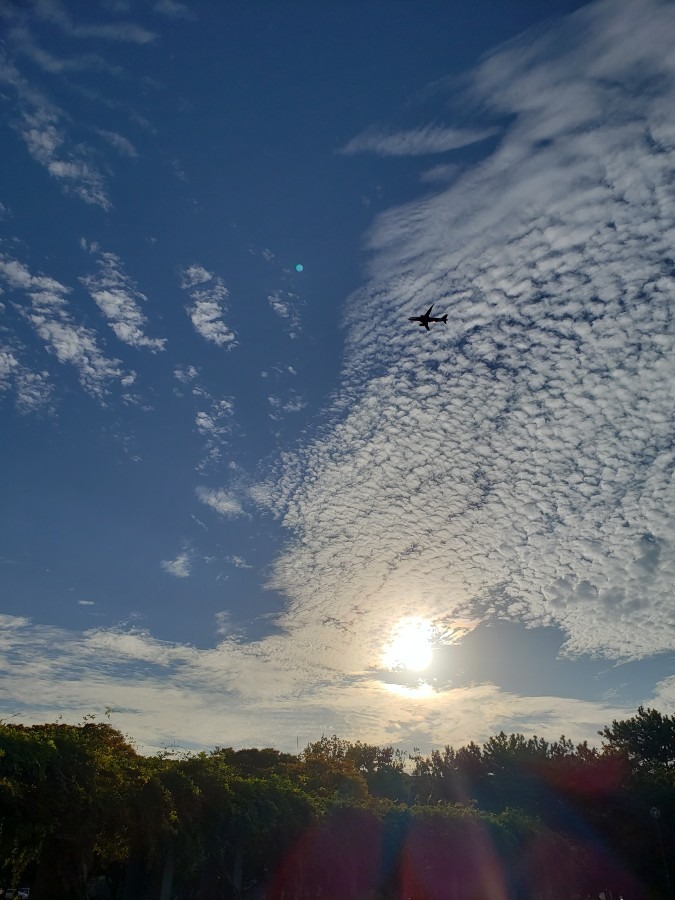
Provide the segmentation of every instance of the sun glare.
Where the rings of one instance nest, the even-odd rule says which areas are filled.
[[[396,627],[393,639],[386,649],[383,655],[383,662],[386,667],[393,670],[404,669],[417,672],[428,668],[432,661],[433,654],[432,647],[433,636],[431,623],[422,619],[409,619],[403,621]]]

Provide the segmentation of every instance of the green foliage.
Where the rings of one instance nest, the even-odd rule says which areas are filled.
[[[110,900],[209,900],[213,898],[334,898],[338,900],[404,897],[428,898],[545,897],[550,900],[606,890],[638,900],[667,897],[668,886],[662,861],[675,857],[675,774],[673,746],[674,718],[640,708],[636,716],[603,729],[604,748],[500,732],[485,742],[405,757],[399,750],[324,736],[297,756],[272,749],[219,749],[178,758],[140,756],[122,735],[107,724],[0,725],[0,876],[5,884],[29,883],[40,900],[85,898],[88,883]],[[648,811],[655,805],[662,813],[657,826]]]
[[[657,710],[640,706],[636,715],[629,719],[621,721],[614,720],[611,725],[598,732],[604,739],[605,747],[608,751],[622,753],[636,766],[654,771],[660,769],[671,770],[675,769],[675,716],[662,715]]]

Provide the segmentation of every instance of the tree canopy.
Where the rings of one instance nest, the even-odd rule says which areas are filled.
[[[126,738],[107,723],[23,725],[0,723],[0,887],[30,886],[36,900],[151,900],[204,900],[228,898],[371,900],[404,897],[457,900],[476,898],[563,898],[605,895],[636,900],[670,897],[668,860],[675,858],[675,718],[640,706],[636,715],[602,729],[602,747],[501,732],[483,743],[407,755],[399,750],[325,735],[295,755],[268,748],[221,748],[181,757],[140,755]]]

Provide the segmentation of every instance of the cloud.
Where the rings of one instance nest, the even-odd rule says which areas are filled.
[[[269,295],[267,299],[270,306],[277,316],[285,322],[289,336],[293,339],[297,337],[301,329],[301,321],[299,311],[300,302],[298,296],[294,293],[281,290],[275,290]]]
[[[173,18],[190,20],[196,18],[194,12],[184,3],[178,2],[178,0],[156,0],[153,7],[154,11],[163,15]]]
[[[435,126],[426,126],[411,130],[387,133],[374,128],[370,128],[353,138],[339,151],[347,156],[367,152],[382,156],[416,156],[443,153],[487,139],[497,133],[497,128],[489,128],[469,130]]]
[[[73,365],[77,370],[80,383],[91,394],[102,400],[111,380],[123,377],[119,360],[107,358],[99,348],[95,332],[85,326],[75,322],[69,310],[66,296],[70,293],[70,289],[49,276],[33,275],[24,264],[5,255],[0,255],[0,277],[15,290],[25,291],[31,302],[28,307],[20,306],[19,310],[45,345],[48,351],[55,356],[60,363]],[[32,389],[40,391],[40,383],[46,384],[46,373],[38,373],[38,377],[32,376]]]
[[[49,74],[57,75],[75,71],[93,70],[106,72],[117,76],[123,71],[121,67],[109,64],[97,54],[89,53],[67,58],[57,57],[41,48],[35,41],[29,29],[23,26],[17,26],[11,29],[9,36],[13,47]]]
[[[222,637],[230,637],[234,632],[232,625],[232,616],[229,610],[224,610],[215,613],[216,631],[217,634]]]
[[[189,289],[197,285],[204,284],[212,279],[214,275],[203,267],[195,264],[194,264],[182,270],[181,277],[181,286],[185,289]]]
[[[240,516],[244,514],[243,508],[239,500],[231,493],[229,493],[223,489],[214,489],[198,486],[195,492],[199,500],[213,509],[219,514],[228,518],[232,518]]]
[[[492,154],[430,195],[380,215],[369,234],[370,282],[349,302],[343,385],[316,440],[288,455],[254,496],[279,516],[290,537],[287,549],[278,559],[269,585],[287,595],[289,607],[277,624],[316,643],[327,639],[318,623],[330,619],[351,630],[358,610],[359,659],[373,658],[366,641],[402,617],[420,613],[439,625],[458,616],[498,616],[529,625],[558,626],[567,636],[563,653],[635,659],[670,650],[675,640],[671,600],[675,542],[672,424],[675,348],[669,314],[675,298],[673,180],[675,136],[667,111],[675,105],[675,7],[650,0],[629,4],[602,2],[585,7],[545,34],[529,34],[490,55],[468,78],[470,98],[508,125]],[[407,318],[432,304],[449,319],[430,333],[408,326]],[[383,331],[371,327],[383,311],[392,326]]]
[[[189,392],[174,387],[174,395],[180,398],[191,398],[195,401],[194,412],[194,423],[198,432],[204,439],[204,457],[196,464],[196,470],[202,472],[219,465],[222,460],[222,448],[227,444],[235,426],[234,413],[234,399],[230,397],[214,398],[205,388],[199,379],[200,370],[192,365],[174,367],[174,376]]]
[[[190,576],[192,563],[191,555],[186,549],[173,560],[161,560],[161,566],[165,572],[179,578],[186,578]]]
[[[22,617],[0,616],[0,702],[18,711],[24,723],[41,722],[60,716],[67,722],[79,722],[83,715],[113,707],[112,725],[133,736],[145,752],[157,752],[164,744],[176,742],[195,749],[222,745],[224,741],[237,747],[269,745],[294,752],[297,736],[303,745],[327,732],[378,744],[392,744],[411,750],[418,745],[427,754],[431,748],[484,740],[502,728],[554,738],[564,732],[570,739],[598,744],[597,730],[612,720],[632,714],[634,710],[611,705],[549,696],[521,697],[489,684],[439,692],[427,687],[407,688],[352,676],[326,678],[322,657],[310,646],[307,668],[293,668],[284,655],[281,635],[246,644],[232,630],[227,611],[216,614],[216,627],[223,639],[211,650],[157,639],[148,632],[136,628],[95,629],[79,632],[33,623]]]
[[[204,456],[196,467],[197,471],[203,472],[220,464],[222,459],[222,448],[227,442],[232,432],[234,425],[234,404],[232,398],[223,398],[216,400],[210,396],[207,392],[202,390],[199,395],[208,404],[206,409],[197,409],[195,417],[195,425],[200,435],[205,438],[204,449]]]
[[[106,192],[104,179],[92,161],[90,150],[82,143],[72,144],[62,124],[64,115],[60,109],[50,102],[38,91],[30,86],[12,63],[0,52],[0,81],[13,87],[17,95],[19,116],[15,126],[34,160],[44,167],[66,192],[73,193],[86,203],[110,210],[111,204]]]
[[[107,320],[110,327],[120,341],[136,348],[144,348],[156,351],[165,349],[166,339],[150,338],[145,335],[144,330],[147,320],[139,305],[147,301],[147,297],[138,291],[133,281],[122,271],[121,260],[114,253],[100,251],[96,245],[91,245],[91,252],[98,254],[97,264],[99,270],[96,275],[90,275],[80,279]]]
[[[53,395],[53,388],[47,371],[36,372],[32,371],[20,362],[20,355],[16,348],[4,347],[0,345],[0,392],[13,392],[17,409],[22,413],[31,413],[47,409],[51,411],[51,403]]]
[[[182,383],[186,385],[192,382],[199,375],[199,371],[194,365],[190,365],[186,366],[177,366],[174,370],[174,377]]]
[[[120,155],[129,158],[137,158],[138,154],[132,143],[125,137],[117,133],[101,129],[95,129],[98,134],[111,144]]]
[[[192,303],[187,309],[188,314],[197,333],[210,342],[229,350],[237,346],[235,334],[228,328],[223,318],[227,310],[226,303],[229,293],[221,278],[198,265],[191,265],[181,272],[181,286],[189,293]]]
[[[236,555],[231,556],[227,557],[227,561],[231,563],[235,568],[244,569],[252,569],[253,567],[249,564],[241,557]]]
[[[268,296],[268,302],[275,313],[282,318],[289,318],[290,312],[289,303],[283,297],[281,293],[277,291]]]
[[[295,390],[291,390],[288,397],[285,399],[275,395],[269,395],[267,399],[271,409],[270,416],[275,422],[283,419],[285,414],[294,413],[301,411],[307,406],[307,403],[301,395]]]
[[[225,435],[229,433],[231,429],[231,420],[233,412],[233,403],[231,399],[222,399],[218,401],[214,401],[211,407],[208,411],[199,411],[196,416],[195,423],[200,434],[208,436],[211,439],[220,439]]]
[[[145,45],[155,40],[156,34],[132,22],[123,22],[76,24],[61,3],[56,0],[36,0],[34,7],[37,14],[42,18],[58,26],[69,37],[86,39],[87,38],[101,39]]]

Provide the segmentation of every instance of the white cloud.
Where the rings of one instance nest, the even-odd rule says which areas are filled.
[[[212,279],[214,275],[203,267],[195,264],[194,264],[182,270],[181,277],[181,286],[185,289],[189,289],[197,285],[206,283]]]
[[[187,366],[177,366],[174,370],[174,377],[183,384],[189,384],[199,375],[199,371],[194,365],[189,365]]]
[[[204,435],[213,440],[221,440],[225,434],[229,434],[231,427],[231,422],[233,411],[233,403],[231,399],[222,399],[212,403],[211,408],[207,411],[198,411],[195,419],[195,423],[200,434]]]
[[[204,451],[205,455],[196,467],[198,471],[202,472],[211,467],[217,466],[221,461],[223,447],[227,442],[232,431],[234,423],[233,415],[234,411],[234,405],[231,398],[215,400],[203,391],[204,399],[208,401],[208,408],[197,410],[195,417],[195,424],[200,435],[205,438]]]
[[[122,271],[121,260],[114,253],[98,251],[98,247],[93,245],[98,253],[97,265],[99,270],[96,275],[90,275],[80,279],[107,320],[110,327],[120,341],[136,348],[145,348],[155,351],[165,349],[166,339],[150,338],[145,335],[144,330],[147,320],[139,305],[147,301],[147,297],[139,291],[133,281]]]
[[[349,609],[360,610],[359,632],[376,633],[399,617],[420,613],[439,624],[458,615],[500,616],[534,625],[556,625],[568,635],[564,652],[634,659],[669,650],[675,642],[672,595],[675,542],[672,426],[675,349],[669,313],[675,298],[673,267],[675,138],[664,111],[675,106],[675,6],[643,0],[632,5],[601,2],[581,9],[558,31],[517,41],[491,55],[470,77],[471,97],[509,123],[495,152],[436,193],[380,216],[370,234],[371,280],[349,303],[344,382],[319,439],[283,460],[283,472],[254,493],[279,514],[292,539],[277,563],[270,585],[286,594],[290,607],[278,624],[295,632],[320,633],[317,623],[328,617],[350,623]],[[433,303],[449,320],[429,333],[408,325],[407,318]],[[372,320],[385,314],[390,327],[373,330]]]
[[[497,132],[497,128],[488,128],[469,130],[435,126],[426,126],[411,130],[387,133],[375,128],[371,128],[351,139],[341,150],[342,154],[350,155],[367,152],[382,156],[413,156],[443,153],[484,140]]]
[[[240,516],[244,514],[243,508],[240,502],[234,494],[228,492],[223,489],[214,489],[198,486],[195,491],[198,498],[201,502],[209,506],[219,514],[225,517],[232,518]]]
[[[297,735],[303,744],[333,731],[349,739],[421,749],[485,740],[502,728],[554,738],[564,732],[569,738],[599,744],[597,730],[615,718],[623,718],[635,711],[613,705],[546,696],[521,697],[487,684],[439,692],[427,687],[409,688],[386,685],[364,676],[346,676],[325,667],[320,647],[311,644],[305,655],[306,664],[299,668],[284,654],[285,639],[279,635],[248,644],[232,633],[228,612],[216,614],[216,627],[224,639],[212,649],[200,650],[191,645],[161,641],[142,629],[92,629],[81,633],[33,623],[24,618],[0,617],[0,702],[18,706],[22,723],[42,722],[60,716],[67,722],[79,722],[83,715],[113,707],[112,724],[137,740],[144,751],[153,752],[174,741],[197,749],[230,743],[236,747],[269,745],[294,752]],[[349,659],[348,641],[343,642]]]
[[[0,351],[0,385],[3,390],[8,390],[10,386],[10,378],[19,366],[18,360],[12,351],[3,347]]]
[[[161,560],[161,566],[165,572],[179,578],[188,578],[191,572],[192,560],[191,555],[187,550],[183,550],[174,560]]]
[[[13,392],[16,406],[20,413],[30,413],[45,410],[51,410],[51,402],[53,394],[53,387],[50,381],[49,375],[46,371],[34,372],[20,362],[20,352],[14,347],[4,347],[0,345],[0,392]]]
[[[269,395],[267,399],[272,411],[269,417],[278,422],[284,417],[284,414],[295,413],[300,411],[306,407],[307,403],[301,395],[296,390],[291,390],[287,398],[282,398],[276,395]]]
[[[34,372],[25,367],[22,367],[16,375],[15,387],[16,393],[16,404],[19,411],[23,413],[30,413],[51,408],[51,403],[53,396],[53,389],[48,372],[44,371]]]
[[[181,286],[188,291],[192,302],[187,308],[188,314],[197,333],[210,342],[229,350],[237,346],[236,336],[224,321],[224,316],[227,311],[226,301],[229,293],[221,278],[198,265],[191,265],[181,272]]]
[[[76,24],[59,0],[36,0],[34,8],[38,15],[44,19],[58,26],[70,37],[85,39],[89,38],[104,39],[119,42],[126,42],[144,45],[152,42],[157,37],[154,33],[132,22],[123,22]]]
[[[288,333],[290,337],[295,338],[299,332],[301,323],[299,311],[300,303],[298,296],[291,292],[280,290],[276,290],[269,294],[267,299],[270,306],[277,316],[283,320],[286,324]]]
[[[290,310],[288,301],[283,296],[281,292],[277,291],[268,296],[268,302],[276,314],[282,318],[289,318],[290,314]]]
[[[101,129],[95,129],[98,134],[111,144],[120,155],[129,158],[137,158],[138,154],[132,143],[125,137],[115,132]]]
[[[24,26],[16,26],[8,33],[13,48],[28,57],[31,61],[50,74],[56,75],[76,71],[91,70],[102,71],[116,75],[123,71],[121,67],[109,64],[97,54],[89,53],[67,58],[57,57],[41,48],[36,42],[29,29]]]
[[[178,2],[178,0],[156,0],[153,7],[155,11],[171,18],[186,19],[194,19],[196,14],[184,3]]]
[[[188,393],[176,388],[173,393],[178,397],[192,399],[197,402],[194,408],[194,423],[198,432],[204,439],[204,455],[195,467],[197,471],[202,472],[220,465],[222,458],[222,448],[227,444],[234,427],[234,401],[232,397],[214,398],[199,381],[200,370],[192,365],[174,367],[174,377],[184,386],[190,389]]]
[[[227,637],[233,634],[232,621],[232,617],[230,611],[226,610],[215,612],[216,632],[217,634],[223,637]]]
[[[85,144],[71,142],[62,124],[64,116],[61,110],[28,84],[15,67],[0,50],[0,82],[13,86],[18,98],[19,118],[15,126],[25,143],[31,156],[55,178],[66,192],[71,192],[88,204],[99,206],[106,210],[112,207],[106,192],[104,179],[92,161],[91,153]]]
[[[51,353],[63,364],[72,364],[77,370],[80,383],[90,393],[101,400],[106,392],[108,383],[123,376],[118,360],[106,357],[98,346],[96,334],[89,328],[74,321],[65,298],[71,290],[50,276],[32,275],[24,264],[7,256],[0,255],[0,276],[14,289],[24,291],[31,300],[29,308],[20,307],[20,311]],[[40,383],[46,388],[46,373],[35,373],[30,380],[33,391],[41,391]]]

